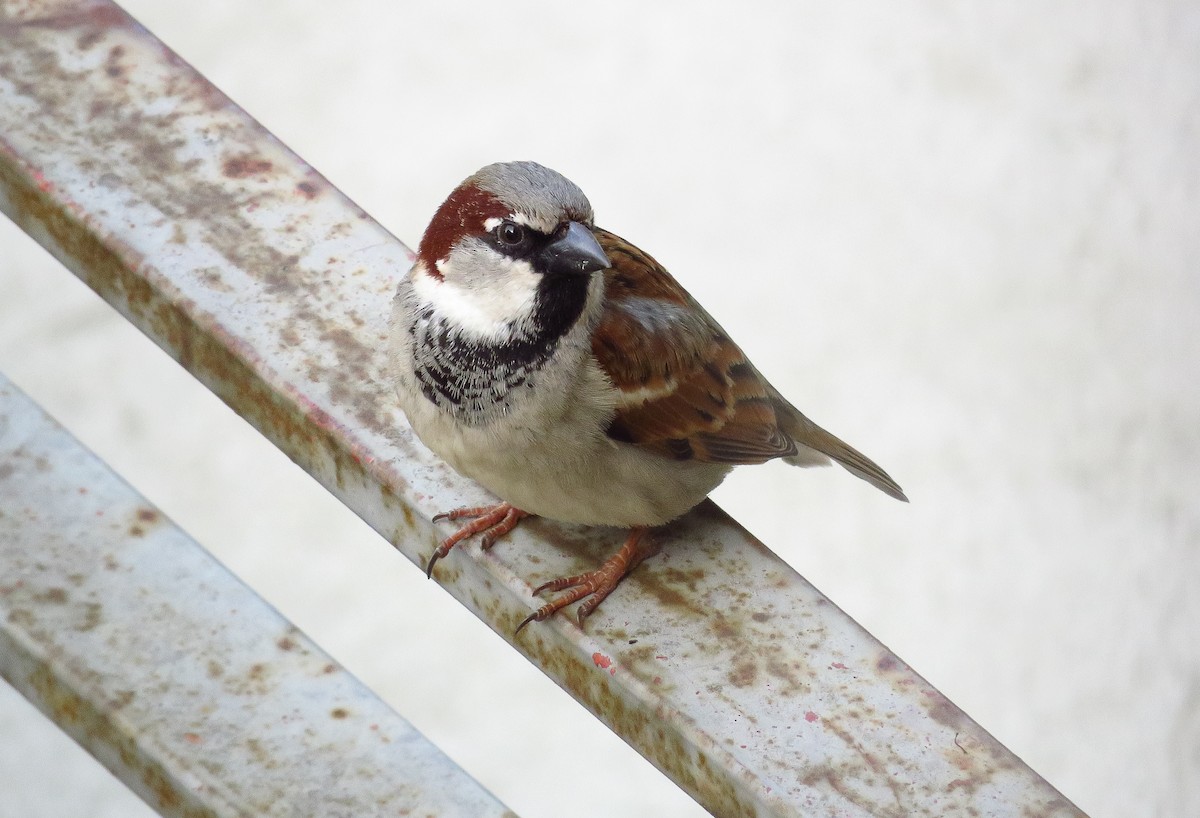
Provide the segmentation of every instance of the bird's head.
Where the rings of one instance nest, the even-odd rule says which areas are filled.
[[[419,298],[453,321],[463,331],[482,338],[497,339],[534,328],[562,305],[570,309],[581,308],[593,274],[608,267],[609,261],[592,232],[593,212],[585,195],[574,183],[552,170],[530,161],[487,165],[461,183],[438,209],[421,240],[412,282]]]

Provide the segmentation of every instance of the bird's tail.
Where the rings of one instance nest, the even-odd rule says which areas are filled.
[[[785,458],[785,462],[800,466],[820,465],[826,462],[826,457],[831,458],[853,474],[893,497],[904,502],[909,501],[899,485],[881,468],[869,458],[813,422],[796,409],[772,388],[772,396],[777,419],[781,430],[797,444],[799,450],[797,455]]]

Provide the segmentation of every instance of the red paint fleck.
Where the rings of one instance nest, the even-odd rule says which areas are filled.
[[[664,660],[668,658],[667,656],[663,655],[656,655],[655,658],[660,660]]]
[[[54,190],[54,184],[48,180],[41,171],[33,171],[31,175],[34,177],[39,189],[43,192],[49,192]]]
[[[840,662],[836,662],[832,664],[833,668],[844,670],[848,669],[847,666]]]
[[[810,722],[814,722],[818,720],[819,716],[814,712],[810,710],[805,713],[805,717],[806,721]]]
[[[203,741],[202,737],[195,733],[189,732],[183,734],[184,740],[191,744],[197,745],[202,743]]]
[[[612,659],[599,652],[595,652],[592,657],[594,664],[598,667],[605,669],[609,668],[612,664]]]
[[[662,677],[660,676],[655,676],[653,680],[654,685],[655,684],[661,684],[662,682]]]

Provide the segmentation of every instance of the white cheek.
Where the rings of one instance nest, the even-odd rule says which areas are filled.
[[[469,277],[460,274],[455,270],[456,260],[448,259],[439,260],[436,265],[444,278],[440,281],[429,275],[414,276],[413,287],[420,302],[429,304],[467,335],[481,340],[500,341],[511,336],[513,324],[519,324],[528,319],[533,310],[536,291],[540,278],[527,262],[492,255],[488,260],[487,269]]]

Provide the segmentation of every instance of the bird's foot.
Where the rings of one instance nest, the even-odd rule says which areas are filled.
[[[482,532],[481,547],[487,550],[500,538],[512,531],[521,520],[530,515],[505,501],[492,506],[464,507],[436,515],[433,519],[434,523],[446,520],[453,521],[471,518],[469,522],[441,542],[430,558],[426,566],[427,576],[431,576],[434,565],[449,553],[454,546],[463,540]]]
[[[622,547],[598,568],[583,574],[556,579],[543,584],[533,591],[535,595],[547,591],[568,591],[538,609],[519,624],[514,635],[532,621],[543,621],[561,609],[585,597],[589,597],[577,609],[577,620],[581,628],[584,621],[616,587],[624,577],[657,549],[645,536],[647,528],[635,528]]]

